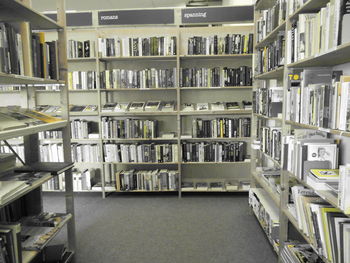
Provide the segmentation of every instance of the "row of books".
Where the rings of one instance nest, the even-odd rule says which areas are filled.
[[[237,142],[209,142],[187,143],[182,143],[182,157],[184,162],[243,162],[246,158],[246,142]]]
[[[277,87],[277,85],[267,86],[265,80],[257,90],[253,91],[253,112],[262,115],[269,117],[278,117],[282,112],[282,107],[283,101],[284,91],[283,87]]]
[[[72,172],[73,182],[73,191],[90,191],[95,183],[96,179],[96,174],[95,174],[97,169],[91,168],[82,171],[75,169],[74,168]],[[42,190],[45,191],[65,191],[65,175],[63,174],[58,174],[60,175],[56,176],[52,179],[42,185]]]
[[[102,138],[119,138],[123,139],[142,138],[159,138],[159,124],[158,120],[131,119],[130,118],[126,119],[117,119],[106,117],[102,117]]]
[[[240,34],[228,34],[222,37],[217,35],[205,37],[203,36],[198,36],[188,37],[187,55],[211,55],[234,54],[253,54],[253,34],[248,34],[244,35]]]
[[[286,119],[289,120],[319,127],[343,130],[350,130],[349,124],[350,116],[346,113],[350,107],[348,100],[350,85],[350,77],[342,75],[342,71],[333,71],[330,69],[305,69],[300,76],[300,80],[290,81],[287,96],[287,106]]]
[[[180,87],[207,87],[240,86],[252,86],[252,67],[242,66],[238,68],[230,68],[226,67],[222,68],[217,67],[213,68],[180,68]]]
[[[82,41],[72,40],[68,40],[67,49],[68,47],[68,58],[84,58],[95,57],[95,42],[91,40]]]
[[[225,138],[250,137],[251,118],[220,118],[205,120],[197,118],[192,120],[192,138]]]
[[[155,37],[141,38],[142,37],[130,38],[125,37],[123,38],[98,38],[98,51],[101,57],[118,57],[141,56],[171,56],[177,54],[177,41],[176,36],[162,36],[158,37],[154,36]]]
[[[186,112],[187,111],[210,111],[208,110],[214,111],[235,110],[240,110],[242,109],[247,110],[251,110],[252,108],[252,102],[248,101],[242,101],[241,103],[237,102],[225,102],[205,103],[185,103],[181,105],[182,111]]]
[[[176,68],[165,69],[161,69],[149,68],[151,69],[136,70],[116,69],[103,71],[100,75],[100,85],[101,89],[110,89],[129,88],[142,89],[157,88],[161,88],[176,87],[176,80],[177,72]]]
[[[59,79],[58,51],[57,41],[45,42],[45,34],[42,32],[38,33],[32,33],[32,42],[31,40],[32,48],[33,74],[34,77],[37,77],[49,79]]]
[[[71,138],[74,139],[98,139],[98,132],[95,131],[98,130],[98,123],[91,121],[83,120],[79,119],[75,119],[70,122],[71,126]]]
[[[161,170],[124,170],[116,172],[116,187],[117,191],[171,191],[178,190],[179,179],[179,175],[178,171],[172,170],[163,169]]]
[[[294,135],[289,135],[283,138],[284,148],[284,161],[285,159],[284,167],[298,178],[301,180],[305,180],[309,170],[313,168],[326,169],[338,169],[338,145],[336,144],[334,139],[328,139],[327,134],[323,132],[310,130],[296,129],[294,131]]]
[[[72,72],[68,72],[68,89],[73,90],[87,90],[96,89],[97,87],[97,78],[96,71],[74,71]]]
[[[181,191],[184,192],[188,192],[197,191],[201,192],[206,191],[211,192],[219,191],[217,192],[236,191],[248,191],[250,187],[250,183],[246,181],[231,180],[219,181],[215,180],[217,179],[212,179],[208,181],[194,181],[196,182],[188,181],[182,181],[181,187]]]
[[[277,207],[274,202],[269,195],[264,189],[260,188],[251,188],[249,191],[249,205],[252,210],[267,236],[269,241],[274,248],[278,248],[279,244],[279,230],[280,226],[279,217],[279,212]]]
[[[102,106],[102,112],[154,112],[159,111],[166,112],[170,112],[175,111],[175,102],[173,101],[149,101],[145,102],[132,102],[108,103]]]
[[[100,151],[98,144],[79,144],[73,143],[72,145],[71,143],[72,159],[73,162],[88,162],[90,163],[101,162]],[[64,162],[63,151],[63,144],[59,143],[51,143],[49,144],[43,144],[39,146],[40,156],[40,160],[43,162]]]
[[[105,162],[128,163],[159,163],[178,162],[178,149],[177,144],[121,144],[117,144],[107,143],[103,145],[104,153],[104,158]]]
[[[281,127],[260,127],[261,141],[261,151],[263,152],[274,159],[274,160],[279,161],[281,160],[282,140],[282,134]]]
[[[280,32],[277,36],[277,39],[272,43],[264,47],[257,50],[256,69],[256,73],[258,74],[262,74],[271,71],[280,67],[284,65],[285,63],[285,39],[284,32]]]
[[[289,55],[290,55],[287,59],[287,63],[291,63],[325,52],[334,48],[340,43],[339,39],[339,35],[341,20],[341,12],[343,1],[338,0],[331,1],[317,13],[299,14],[298,20],[293,23],[290,30],[288,32],[288,41],[287,45],[290,50]]]
[[[0,23],[0,72],[11,74],[24,75],[23,55],[22,42],[21,35],[16,32],[15,28],[9,24],[5,23]]]
[[[285,0],[276,0],[275,4],[269,9],[261,11],[261,17],[257,20],[256,24],[257,28],[257,41],[258,43],[264,39],[277,27],[283,23],[286,19],[287,1]]]
[[[338,209],[331,206],[321,198],[312,190],[300,185],[296,185],[291,188],[293,202],[288,205],[290,212],[296,219],[299,228],[309,239],[314,249],[317,253],[325,258],[330,262],[339,263],[343,262],[344,263],[350,261],[348,250],[348,243],[350,239],[350,223],[349,218]]]

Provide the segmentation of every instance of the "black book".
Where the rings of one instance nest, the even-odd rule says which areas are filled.
[[[82,42],[80,41],[78,41],[78,56],[79,58],[84,57],[84,46]]]
[[[90,57],[91,55],[90,51],[91,45],[89,40],[85,41],[84,42],[84,57]]]

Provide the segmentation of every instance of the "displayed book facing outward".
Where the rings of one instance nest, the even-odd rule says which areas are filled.
[[[178,189],[178,182],[179,172],[172,170],[162,169],[160,170],[139,170],[141,171],[133,170],[123,170],[116,173],[116,187],[117,191],[167,191],[172,190],[174,191]]]
[[[223,102],[205,103],[207,102],[199,103],[186,103],[182,104],[182,110],[183,112],[190,111],[209,111],[209,110],[213,111],[217,111],[232,110],[232,111],[237,110],[251,110],[252,108],[252,103],[247,101],[241,101],[241,107],[239,102]]]
[[[68,58],[91,58],[95,57],[95,42],[91,40],[80,41],[74,40],[68,40]]]
[[[113,38],[98,38],[98,52],[101,57],[118,57],[141,56],[171,56],[176,55],[177,47],[177,40],[176,36],[154,36],[146,38],[136,37],[131,37],[129,38],[125,37],[121,38],[117,37]]]
[[[221,36],[215,35],[207,37],[199,36],[189,37],[187,43],[188,43],[187,50],[187,55],[211,55],[234,54],[253,54],[253,34],[242,35],[240,34],[228,34],[225,36]]]
[[[173,101],[155,101],[151,100],[153,101],[139,102],[128,102],[108,103],[102,106],[102,112],[156,112],[170,112],[175,111],[175,102]]]
[[[180,78],[179,82],[181,87],[219,87],[242,86],[252,86],[252,67],[242,66],[238,68],[230,68],[226,67],[220,68],[221,67],[209,68],[180,68]]]
[[[101,89],[141,89],[164,88],[173,88],[175,87],[177,72],[176,68],[163,69],[149,68],[150,69],[135,70],[119,69],[105,70],[100,73],[100,81]]]

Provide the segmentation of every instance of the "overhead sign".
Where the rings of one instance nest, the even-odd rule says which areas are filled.
[[[104,11],[98,11],[98,25],[129,25],[144,24],[142,25],[149,24],[174,24],[174,9],[156,9],[152,10],[126,10]]]
[[[67,22],[67,26],[92,26],[92,12],[75,12],[73,13],[67,13],[66,16]],[[48,17],[56,21],[57,21],[57,14],[44,14]]]
[[[235,22],[252,22],[254,18],[254,6],[233,6],[227,7],[219,7],[197,8],[189,8],[181,9],[181,18],[182,24],[195,23],[212,23]]]

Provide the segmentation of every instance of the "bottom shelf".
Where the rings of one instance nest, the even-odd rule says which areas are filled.
[[[321,258],[324,263],[332,263],[328,259],[319,254],[315,248],[314,248],[310,239],[299,227],[297,219],[293,216],[293,215],[288,209],[284,209],[283,212],[287,217],[288,219],[294,227],[305,240],[312,248],[317,255]]]
[[[28,263],[35,259],[36,256],[41,252],[43,248],[47,246],[47,244],[53,240],[56,236],[63,228],[72,218],[72,214],[67,214],[64,220],[57,225],[57,226],[53,228],[51,236],[47,237],[44,244],[42,246],[41,250],[22,250],[22,263]]]
[[[265,233],[265,237],[267,238],[273,249],[278,256],[279,253],[279,245],[276,243],[266,234],[263,222],[259,220],[257,216],[254,212],[253,210],[253,212],[254,216],[258,222],[262,229]]]
[[[35,259],[35,257],[40,253],[37,251],[23,251],[22,254],[22,263],[28,263]],[[63,258],[62,262],[65,263],[70,263],[73,258],[74,254],[75,253],[71,251],[67,251],[63,256]]]

